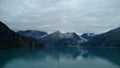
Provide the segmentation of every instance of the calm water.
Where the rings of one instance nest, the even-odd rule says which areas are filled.
[[[9,50],[11,49],[7,50],[0,50],[0,68],[120,68],[120,56],[119,58],[120,49],[118,48],[93,48],[83,49],[76,47],[64,47],[58,48],[50,47],[46,47],[48,48],[36,49],[15,49]]]

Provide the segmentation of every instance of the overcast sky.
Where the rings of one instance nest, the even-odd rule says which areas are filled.
[[[40,30],[49,32],[53,32],[59,30],[62,32],[72,32],[83,33],[90,32],[99,33],[107,31],[120,26],[120,0],[0,0],[0,20],[4,22],[12,29],[15,30],[25,30],[29,29],[36,30]]]

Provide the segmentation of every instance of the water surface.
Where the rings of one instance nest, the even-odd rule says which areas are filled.
[[[14,49],[4,50],[0,50],[0,68],[120,68],[120,63],[119,59],[120,60],[119,56],[120,56],[119,54],[120,50],[119,48],[91,48],[85,49],[77,47],[64,47],[58,48],[50,47],[46,47],[48,48],[36,49]]]

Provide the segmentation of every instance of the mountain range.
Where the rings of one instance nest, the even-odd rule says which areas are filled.
[[[47,32],[34,30],[28,30],[15,32],[10,29],[10,28],[0,21],[0,48],[13,48],[20,47],[29,48],[29,47],[31,48],[45,46],[58,46],[56,47],[63,46],[76,46],[93,47],[120,47],[120,27],[109,31],[101,34],[96,35],[93,33],[84,33],[81,35],[76,34],[78,33],[73,32],[61,33],[60,31],[56,31],[52,33],[48,34]]]
[[[120,27],[115,29],[114,29],[104,33],[96,35],[93,33],[84,33],[81,35],[79,35],[74,32],[68,33],[70,32],[64,33],[59,32],[61,31],[52,32],[54,33],[49,34],[45,32],[42,32],[46,34],[42,36],[42,39],[41,37],[39,38],[41,42],[42,41],[45,45],[50,46],[77,46],[75,45],[80,46],[95,47],[119,47],[120,45]]]
[[[46,32],[40,31],[30,30],[27,30],[23,31],[18,31],[17,33],[23,36],[28,36],[32,38],[34,38],[41,41],[47,46],[71,46],[75,45],[79,42],[80,44],[80,42],[84,42],[90,39],[93,35],[92,33],[86,33],[82,35],[79,35],[74,32],[61,33],[60,31],[56,31],[50,34],[49,34]]]

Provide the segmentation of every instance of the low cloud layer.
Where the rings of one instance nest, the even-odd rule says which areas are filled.
[[[50,32],[52,32],[58,30],[62,31],[63,32],[74,32],[81,33],[90,32],[99,33],[107,31],[111,29],[116,28],[120,26],[120,0],[0,0],[0,20],[4,22],[11,28],[15,30],[27,30],[25,29],[40,30]]]

